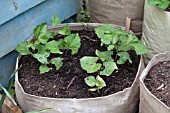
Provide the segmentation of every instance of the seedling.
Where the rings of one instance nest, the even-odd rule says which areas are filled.
[[[80,48],[80,38],[78,34],[71,34],[67,23],[62,29],[58,31],[58,34],[63,34],[61,35],[67,36],[63,39],[59,39],[61,40],[55,41],[56,40],[49,41],[50,38],[54,38],[55,35],[57,35],[53,32],[49,32],[47,29],[46,23],[42,23],[42,24],[37,26],[34,30],[34,35],[36,36],[36,40],[33,42],[23,42],[18,45],[16,49],[21,55],[31,55],[36,59],[42,64],[39,68],[40,72],[40,74],[43,74],[52,70],[52,68],[50,64],[53,64],[56,68],[56,70],[58,70],[62,67],[63,63],[62,61],[65,59],[59,57],[51,59],[49,59],[49,58],[51,54],[62,55],[64,50],[69,50],[70,48],[72,55],[73,55],[77,53],[79,48]],[[51,24],[54,26],[56,26],[61,23],[61,22],[56,14],[52,17]]]
[[[165,10],[167,9],[170,4],[170,0],[148,0],[148,4],[151,6],[158,6],[160,9]]]
[[[107,51],[100,52],[99,50],[96,50],[96,57],[86,56],[80,59],[81,67],[89,73],[96,73],[101,76],[109,76],[116,70],[118,70],[118,66],[116,65],[120,65],[123,64],[128,61],[131,63],[132,63],[131,57],[130,56],[128,52],[130,50],[134,50],[138,56],[139,55],[144,54],[148,52],[148,50],[138,39],[135,35],[124,32],[121,28],[115,29],[114,29],[112,25],[103,25],[96,28],[95,31],[98,37],[101,41],[101,46],[105,46],[107,49]],[[90,76],[90,77],[85,78],[85,81],[88,86],[93,87],[96,85],[97,89],[101,89],[102,88],[106,86],[104,85],[100,86],[100,88],[95,84],[94,83],[95,79],[96,81],[95,77]],[[95,90],[90,90],[93,91],[97,91]],[[99,63],[99,61],[101,62],[103,63]],[[114,55],[115,57],[112,56]]]
[[[86,84],[90,87],[89,91],[97,91],[100,92],[98,91],[107,85],[102,77],[103,76],[111,76],[114,71],[119,69],[117,65],[119,65],[123,64],[128,61],[128,62],[132,63],[131,57],[129,54],[129,50],[134,50],[138,56],[139,55],[144,54],[148,52],[148,50],[138,39],[135,35],[125,32],[120,28],[116,29],[111,25],[103,25],[96,28],[95,32],[100,40],[101,44],[101,46],[106,46],[104,47],[108,50],[102,51],[96,50],[95,54],[97,55],[95,56],[85,56],[80,59],[80,64],[83,69],[89,74],[93,74],[96,76],[91,76],[91,75],[84,79]],[[68,25],[69,24],[65,24],[65,26],[60,30],[58,32],[59,35],[63,35],[65,37],[55,40],[48,40],[52,38],[56,35],[54,32],[49,32],[47,29],[46,23],[42,23],[42,24],[37,26],[34,30],[34,35],[36,36],[36,40],[33,42],[24,42],[20,43],[16,49],[21,55],[31,55],[41,63],[41,66],[39,67],[40,73],[41,74],[48,72],[52,69],[52,65],[55,66],[55,69],[58,70],[62,67],[63,63],[64,57],[63,53],[66,51],[71,50],[71,54],[73,55],[77,54],[79,49],[81,45],[80,40],[78,33],[72,35]],[[56,26],[61,23],[61,22],[56,14],[52,18],[51,25]],[[58,57],[51,59],[50,58],[50,54],[54,54],[60,57]]]

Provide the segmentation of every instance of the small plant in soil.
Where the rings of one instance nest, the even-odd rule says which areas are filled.
[[[89,73],[97,73],[98,76],[96,78],[91,76],[85,78],[86,84],[91,87],[97,86],[96,87],[89,90],[94,91],[95,91],[102,88],[106,86],[106,84],[102,78],[99,76],[109,76],[114,72],[112,71],[118,70],[118,65],[124,64],[127,60],[128,61],[131,63],[132,63],[132,61],[128,52],[130,50],[135,50],[136,54],[139,55],[147,53],[148,49],[141,43],[135,35],[125,32],[121,29],[120,28],[116,29],[112,28],[114,27],[110,25],[103,25],[96,28],[95,31],[98,37],[100,38],[101,42],[101,46],[105,46],[107,49],[107,51],[102,51],[96,50],[95,55],[96,53],[96,57],[88,56],[84,56],[84,57],[80,59],[81,67]],[[115,55],[115,57],[112,56]]]
[[[80,65],[83,70],[81,71],[85,71],[88,75],[84,80],[86,84],[90,87],[89,90],[92,91],[98,91],[100,94],[100,89],[104,88],[107,84],[103,78],[104,77],[108,77],[115,71],[119,71],[118,66],[123,64],[128,61],[128,62],[132,63],[131,57],[129,54],[129,50],[134,50],[138,56],[139,55],[144,54],[148,52],[148,50],[138,39],[135,35],[125,32],[120,28],[115,29],[112,25],[103,25],[96,28],[95,32],[99,40],[100,44],[101,47],[105,49],[101,50],[96,49],[94,55],[90,56],[84,56],[80,58],[79,59]],[[67,51],[71,51],[71,54],[73,57],[77,55],[79,50],[81,46],[81,41],[80,36],[76,33],[71,33],[71,32],[67,23],[62,29],[58,31],[58,38],[60,35],[65,37],[54,39],[56,38],[54,38],[56,34],[52,32],[49,32],[47,29],[46,23],[42,23],[42,24],[37,26],[34,30],[34,35],[35,35],[37,39],[32,42],[24,42],[20,43],[16,49],[21,55],[30,55],[34,58],[38,60],[37,61],[41,63],[41,66],[39,68],[40,74],[43,74],[48,72],[54,68],[59,71],[60,69],[63,65],[63,61],[65,57],[63,53],[67,53]],[[57,15],[54,15],[51,22],[52,26],[56,26],[61,23]],[[88,37],[86,37],[90,40],[97,41]],[[49,56],[54,56],[52,57]]]
[[[34,30],[34,35],[38,38],[33,42],[24,42],[20,43],[16,49],[21,55],[26,55],[30,54],[39,61],[42,65],[39,67],[40,73],[41,74],[48,72],[52,69],[52,65],[54,65],[58,71],[63,64],[62,60],[64,59],[60,57],[56,57],[52,59],[48,59],[51,53],[52,54],[58,55],[62,55],[64,53],[60,50],[66,50],[71,49],[72,51],[72,55],[76,54],[78,51],[79,46],[80,48],[80,39],[78,35],[79,34],[71,34],[71,33],[68,27],[68,24],[65,25],[62,29],[57,32],[60,34],[66,36],[65,39],[60,39],[57,41],[54,40],[50,41],[49,40],[49,39],[54,37],[55,35],[55,33],[47,31],[46,23],[42,23],[42,24],[37,26]],[[57,15],[53,15],[51,23],[54,27],[55,26],[61,23],[61,22]]]
[[[170,10],[168,8],[170,5],[170,0],[148,0],[148,4],[151,6],[158,6],[160,9],[165,10]]]

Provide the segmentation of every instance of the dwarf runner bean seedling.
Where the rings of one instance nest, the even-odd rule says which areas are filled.
[[[105,46],[107,49],[107,51],[103,51],[101,52],[98,50],[96,50],[96,57],[88,56],[84,56],[84,57],[80,59],[81,67],[89,73],[98,73],[97,77],[89,76],[86,78],[85,79],[86,84],[91,87],[97,86],[90,91],[95,91],[100,89],[106,86],[105,83],[106,85],[105,81],[99,76],[109,76],[116,70],[118,70],[118,68],[117,64],[121,65],[128,61],[131,63],[132,63],[132,61],[128,52],[130,50],[134,50],[138,56],[139,55],[144,54],[148,52],[148,50],[138,39],[135,35],[125,32],[121,29],[120,28],[116,29],[111,25],[104,25],[97,27],[95,30],[95,32],[100,40],[101,40],[101,46]],[[98,83],[100,80],[101,84],[99,86]],[[104,67],[104,70],[101,70],[102,67]],[[100,61],[101,61],[101,63],[97,62]],[[114,55],[115,57],[112,56]]]
[[[42,65],[39,67],[40,73],[41,74],[48,72],[51,70],[52,70],[52,68],[50,64],[53,64],[56,68],[56,70],[58,70],[62,67],[63,63],[63,58],[57,57],[58,58],[48,59],[50,55],[51,54],[62,55],[64,50],[66,50],[70,49],[72,54],[73,55],[77,53],[79,48],[80,48],[81,43],[80,42],[80,38],[78,34],[71,34],[67,23],[62,29],[58,31],[58,34],[63,34],[61,35],[67,36],[63,39],[58,40],[60,41],[54,41],[56,40],[49,41],[50,38],[54,38],[55,35],[57,35],[53,32],[49,32],[47,29],[46,23],[42,23],[42,24],[37,26],[34,30],[34,35],[36,36],[36,40],[33,42],[23,42],[18,45],[16,49],[21,55],[31,55],[39,61]],[[61,23],[61,22],[56,14],[52,17],[52,18],[51,22],[52,26],[56,26]]]

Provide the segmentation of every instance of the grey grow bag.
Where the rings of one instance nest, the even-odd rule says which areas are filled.
[[[18,73],[16,73],[15,80],[15,86],[16,98],[18,103],[24,112],[41,109],[44,108],[53,108],[52,110],[45,112],[48,113],[134,113],[137,111],[139,98],[139,76],[144,68],[144,65],[142,59],[141,60],[138,69],[139,69],[136,75],[136,78],[132,86],[114,94],[108,96],[93,98],[76,99],[74,98],[70,99],[66,98],[64,99],[58,98],[54,98],[42,97],[29,94],[25,93],[24,90],[19,82],[18,77]],[[84,30],[82,29],[89,30],[94,30],[94,28],[102,24],[94,24],[96,23],[90,24],[84,24],[78,23],[76,24],[69,24],[70,29],[73,30]],[[55,33],[65,25],[60,24],[57,28],[49,27],[49,31],[55,31]],[[35,37],[34,35],[27,41],[31,41],[36,38]],[[18,63],[20,59],[20,55],[17,60],[16,67],[17,68],[18,67]],[[117,27],[119,26],[115,26],[113,27]]]
[[[140,112],[138,113],[170,113],[170,107],[167,106],[151,93],[146,87],[144,83],[144,79],[145,79],[148,73],[153,66],[160,62],[166,61],[170,61],[170,52],[166,52],[168,53],[163,53],[159,54],[154,57],[153,58],[149,63],[142,73],[140,79]]]

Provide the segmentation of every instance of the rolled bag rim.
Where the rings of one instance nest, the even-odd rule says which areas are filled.
[[[169,55],[170,56],[170,51],[166,51],[168,52],[161,53],[154,56],[143,71],[139,79],[140,84],[140,88],[145,89],[143,90],[147,93],[145,94],[150,97],[160,103],[160,105],[164,107],[165,109],[169,109],[170,111],[170,107],[169,107],[164,103],[160,100],[154,95],[151,93],[144,83],[144,81],[148,73],[151,69],[151,68],[160,62],[167,61],[170,61],[170,57],[169,60],[165,59],[167,58],[163,59],[163,58],[159,60],[157,60],[161,57],[165,57]],[[140,94],[142,94],[141,91]]]
[[[54,98],[38,96],[26,93],[23,88],[19,82],[18,77],[18,72],[16,73],[15,78],[15,84],[16,99],[18,95],[22,95],[27,98],[35,98],[39,100],[47,101],[51,100],[58,101],[67,101],[84,102],[91,101],[92,99],[92,101],[103,99],[114,98],[118,95],[131,94],[133,94],[133,89],[137,88],[138,92],[137,92],[139,95],[139,78],[140,74],[143,70],[144,69],[144,65],[142,55],[140,57],[140,61],[138,67],[138,71],[137,71],[135,79],[131,87],[126,88],[122,91],[120,91],[116,93],[106,96],[91,98],[76,98],[78,99],[72,98]],[[103,24],[97,23],[73,23],[69,24],[69,27],[81,26],[84,27],[85,31],[88,27],[95,27],[100,25],[104,25]],[[49,30],[52,29],[62,28],[65,24],[61,24],[56,27],[48,27]],[[21,57],[21,55],[20,55],[17,57],[16,68],[18,68],[18,64]],[[27,40],[30,41],[32,40],[36,37],[33,35]],[[124,30],[125,28],[121,26],[116,25],[112,25],[116,28],[116,27],[120,27]],[[17,94],[18,91],[22,93],[23,94]],[[135,100],[139,100],[138,98],[136,99],[135,97]],[[130,33],[133,33],[131,30]],[[128,100],[127,98],[126,102]]]

